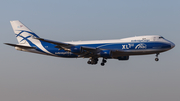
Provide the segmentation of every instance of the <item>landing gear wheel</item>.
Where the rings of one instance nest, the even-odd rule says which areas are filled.
[[[159,61],[158,55],[160,54],[158,53],[156,53],[156,56],[155,61]]]
[[[89,64],[91,64],[91,61],[86,62]]]
[[[101,63],[101,66],[104,66],[105,64],[106,63]]]
[[[88,64],[95,65],[98,63],[98,58],[90,58],[87,62]]]
[[[104,57],[102,60],[101,66],[104,66],[107,61]]]
[[[157,58],[155,58],[155,61],[159,61],[159,59]]]

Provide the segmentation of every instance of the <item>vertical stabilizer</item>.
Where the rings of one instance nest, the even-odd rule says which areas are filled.
[[[28,44],[29,42],[27,41],[29,41],[33,38],[39,38],[36,34],[29,29],[23,24],[19,21],[17,20],[13,21],[10,21],[11,24],[14,32],[19,44]]]

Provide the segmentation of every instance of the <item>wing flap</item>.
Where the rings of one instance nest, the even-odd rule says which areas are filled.
[[[94,51],[98,49],[99,48],[90,47],[82,46],[82,49],[88,51]]]

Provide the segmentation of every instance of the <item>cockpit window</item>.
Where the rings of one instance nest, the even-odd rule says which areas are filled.
[[[162,36],[158,38],[160,39],[165,39],[162,37]]]

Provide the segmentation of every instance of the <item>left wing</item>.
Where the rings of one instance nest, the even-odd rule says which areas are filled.
[[[77,46],[75,45],[66,43],[54,41],[46,39],[40,38],[36,38],[36,39],[46,42],[51,43],[57,45],[56,48],[61,48],[67,51],[70,51],[72,46]],[[89,47],[81,46],[82,49],[88,51],[93,51],[97,50],[97,48],[91,47]]]
[[[120,49],[116,50],[117,49],[113,50],[115,49],[107,49],[97,48],[84,46],[80,46],[80,48],[84,51],[86,51],[78,54],[80,58],[81,57],[89,55],[87,56],[91,55],[92,56],[98,55],[96,54],[104,50],[108,50],[115,54],[120,53],[124,53],[125,51]],[[46,39],[40,38],[36,38],[36,39],[46,42],[57,45],[57,46],[54,47],[57,48],[64,49],[65,51],[69,51],[70,52],[72,48],[72,47],[76,47],[76,45],[71,44],[67,43],[59,42]]]

